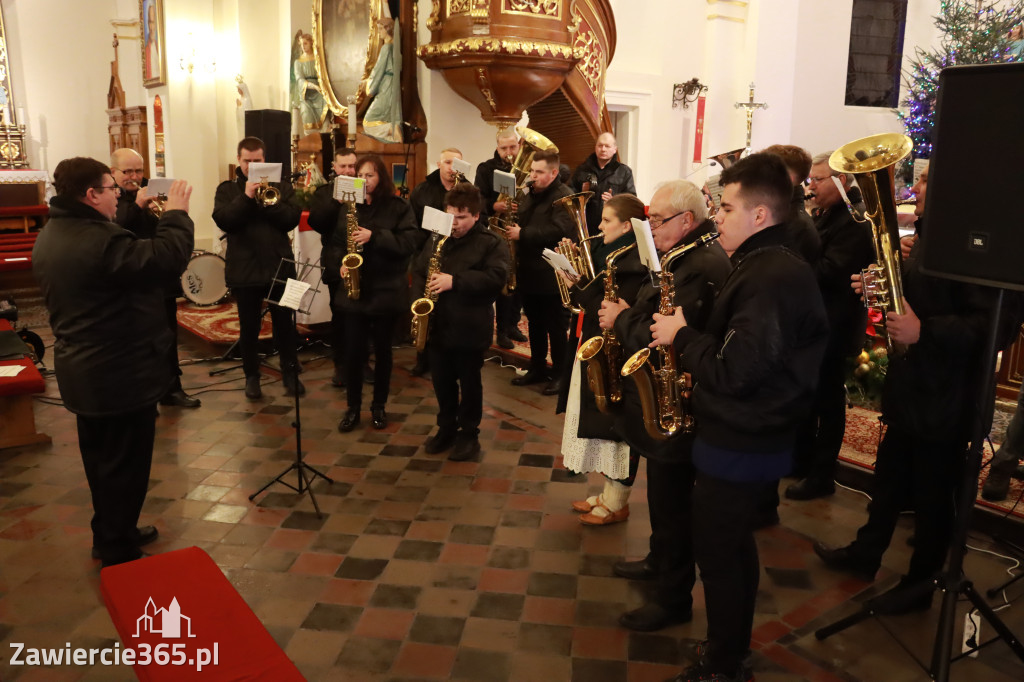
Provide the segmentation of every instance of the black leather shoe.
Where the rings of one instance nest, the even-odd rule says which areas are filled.
[[[811,500],[829,496],[834,494],[835,490],[835,486],[833,481],[826,482],[810,478],[804,478],[796,483],[789,485],[786,489],[784,494],[786,498],[794,500]]]
[[[366,364],[363,369],[363,379],[364,383],[372,385],[375,381],[374,370],[369,364]]]
[[[866,582],[873,582],[877,571],[877,565],[871,566],[863,559],[855,555],[850,545],[833,549],[817,541],[812,547],[815,553],[829,568],[849,573],[855,577]]]
[[[516,327],[512,327],[514,328],[509,329],[507,333],[508,338],[515,342],[524,343],[528,341],[528,338]]]
[[[542,391],[542,395],[558,395],[562,391],[563,385],[563,381],[561,378],[557,378],[549,383]]]
[[[657,631],[670,626],[689,622],[692,618],[692,610],[688,609],[682,610],[669,610],[654,602],[650,602],[641,607],[625,613],[619,617],[619,623],[624,627],[631,630],[645,632]]]
[[[260,375],[254,375],[252,376],[246,377],[245,392],[246,399],[255,400],[262,398],[262,393],[260,383]]]
[[[351,432],[360,422],[360,410],[357,408],[349,408],[346,412],[343,418],[339,423],[338,430],[343,433]]]
[[[614,564],[612,570],[615,575],[621,577],[632,580],[654,580],[658,575],[658,571],[646,558],[638,561],[619,561]]]
[[[457,431],[453,429],[448,429],[440,428],[435,435],[427,439],[424,444],[424,451],[428,454],[437,454],[445,451],[451,448],[456,439]]]
[[[526,374],[513,378],[510,383],[516,386],[523,386],[541,383],[549,380],[547,374],[543,372],[535,370],[529,370]]]
[[[496,341],[497,345],[501,348],[508,350],[514,348],[514,342],[507,336],[499,334]]]
[[[150,525],[137,528],[138,534],[136,545],[140,547],[150,544],[159,538],[159,532],[155,526]],[[94,546],[91,551],[91,555],[93,559],[100,559],[99,549]]]
[[[425,361],[417,362],[410,370],[410,374],[415,377],[421,377],[429,372],[429,364]]]
[[[386,428],[388,424],[385,408],[381,406],[371,407],[371,418],[373,427],[378,430]]]
[[[159,402],[161,405],[185,408],[197,408],[201,406],[201,401],[197,398],[189,396],[180,388],[165,395]]]
[[[333,374],[330,382],[332,386],[340,388],[344,388],[346,385],[344,374],[344,369],[336,367]]]
[[[305,395],[306,390],[303,383],[295,375],[287,374],[282,377],[282,381],[284,388],[284,395],[290,397],[295,396],[296,392],[300,396]]]
[[[931,584],[920,582],[913,582],[904,576],[895,587],[871,600],[870,604],[877,613],[885,615],[899,615],[930,610],[932,605],[934,590]]]
[[[448,458],[451,461],[467,461],[474,458],[479,455],[481,448],[478,438],[475,436],[471,436],[461,433],[456,437],[454,447],[452,452]]]

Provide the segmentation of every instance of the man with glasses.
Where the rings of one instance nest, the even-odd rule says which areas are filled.
[[[149,181],[144,176],[144,161],[141,155],[133,149],[119,148],[111,154],[111,173],[120,191],[114,222],[143,239],[151,239],[154,235],[159,220],[150,208],[156,197],[149,195],[145,188]],[[168,350],[166,358],[175,380],[159,401],[161,405],[189,408],[198,408],[201,404],[200,400],[186,394],[182,387],[177,345],[177,297],[180,292],[180,273],[167,277],[165,282],[163,307],[166,321],[175,341],[174,345]]]
[[[42,291],[55,338],[54,365],[61,397],[66,408],[76,415],[79,446],[93,504],[93,553],[106,567],[142,557],[139,547],[158,538],[155,527],[136,528],[148,487],[155,433],[156,405],[174,379],[163,357],[174,344],[161,305],[166,293],[163,282],[184,269],[193,246],[193,222],[187,214],[191,189],[183,180],[172,184],[163,214],[150,239],[142,239],[115,224],[119,190],[109,168],[98,160],[80,157],[60,161],[54,172],[55,197],[51,200],[50,219],[33,248],[33,274]]]
[[[652,631],[691,620],[692,614],[692,590],[696,577],[692,547],[690,498],[694,482],[694,471],[690,456],[693,434],[679,434],[665,441],[655,441],[645,431],[639,395],[632,380],[623,379],[623,411],[615,426],[634,451],[646,458],[651,534],[648,555],[642,560],[617,562],[613,567],[614,574],[628,579],[657,581],[653,599],[645,605],[620,616],[619,621],[626,629]],[[651,200],[649,213],[653,239],[659,256],[715,231],[702,192],[686,179],[660,184]],[[682,307],[688,319],[700,329],[717,290],[726,280],[731,270],[729,259],[719,245],[713,244],[675,259],[670,266],[673,278],[673,303]],[[649,282],[642,286],[632,308],[623,300],[602,303],[598,321],[603,329],[614,329],[626,358],[650,344],[652,315],[659,310],[661,291]]]
[[[795,500],[809,500],[834,494],[834,470],[845,432],[846,411],[845,373],[848,357],[861,351],[865,335],[866,309],[850,287],[851,277],[874,261],[871,228],[865,223],[857,222],[850,213],[839,190],[841,186],[859,213],[864,210],[859,189],[852,185],[852,175],[834,172],[828,165],[830,151],[813,158],[808,182],[816,204],[815,223],[821,242],[820,256],[813,266],[829,320],[829,337],[820,371],[820,379],[812,411],[801,429],[794,452],[794,473],[800,480],[786,488],[785,497]]]

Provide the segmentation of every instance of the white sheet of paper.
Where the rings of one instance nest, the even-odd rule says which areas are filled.
[[[335,180],[334,197],[341,201],[347,201],[361,204],[365,202],[365,180],[361,178],[357,178],[348,176],[337,176]]]
[[[173,182],[176,180],[172,178],[152,178],[147,185],[146,190],[148,196],[167,195]]]
[[[280,299],[279,305],[295,310],[299,310],[303,297],[311,287],[309,283],[289,278],[286,282],[285,290]]]
[[[542,256],[554,270],[561,270],[567,273],[573,278],[577,278],[580,276],[566,257],[550,249],[544,249]]]
[[[422,228],[437,234],[450,237],[453,224],[454,215],[429,206],[425,206],[424,209]]]
[[[469,178],[470,173],[472,170],[472,164],[462,159],[456,158],[452,160],[452,169],[461,173],[467,178],[467,181],[472,182]]]
[[[16,376],[26,367],[19,365],[7,365],[5,366],[0,366],[0,377],[11,377]]]
[[[250,163],[248,169],[248,180],[252,182],[261,182],[265,177],[268,182],[274,183],[281,182],[282,163]]]
[[[638,249],[638,253],[642,263],[652,272],[660,272],[661,268],[649,222],[633,218],[631,221],[636,239]]]
[[[505,194],[513,198],[516,193],[516,179],[514,174],[498,170],[495,170],[493,174],[493,187],[494,191],[500,194]]]

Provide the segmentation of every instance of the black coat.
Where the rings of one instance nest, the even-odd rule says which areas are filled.
[[[166,320],[161,281],[184,269],[193,247],[193,223],[185,211],[167,211],[158,223],[152,239],[140,239],[79,201],[58,196],[51,200],[50,218],[33,247],[33,274],[42,291],[55,338],[54,364],[62,400],[71,412],[86,416],[108,416],[131,412],[157,403],[175,379],[165,359],[175,342]]]
[[[367,204],[355,204],[359,225],[371,231],[371,239],[362,247],[363,264],[360,270],[360,299],[350,300],[344,287],[338,289],[333,305],[348,314],[379,315],[393,315],[409,308],[408,270],[411,259],[422,239],[422,231],[416,226],[413,213],[408,203],[400,197],[388,195]],[[345,235],[345,215],[340,209],[335,232]]]
[[[151,239],[155,234],[159,220],[153,212],[147,209],[140,208],[136,202],[138,191],[127,191],[122,189],[121,194],[118,199],[117,210],[114,222],[143,239]],[[182,294],[180,272],[164,279],[165,297],[174,298]],[[148,180],[143,178],[140,184],[143,188],[148,184]]]
[[[495,169],[510,172],[510,164],[501,158],[496,150],[492,158],[479,164],[477,168],[474,183],[481,192],[482,204],[480,217],[482,222],[486,223],[488,218],[494,214],[493,204],[498,200],[498,193],[493,188],[493,177]]]
[[[320,264],[324,268],[322,278],[325,283],[335,283],[341,280],[340,273],[341,261],[347,250],[347,208],[334,198],[334,183],[328,183],[316,188],[310,201],[308,220],[309,226],[321,236],[321,251]]]
[[[276,273],[281,277],[295,277],[294,264],[281,265],[281,259],[295,260],[288,233],[297,227],[301,213],[300,207],[293,203],[294,191],[289,183],[269,183],[280,191],[280,200],[273,206],[261,207],[254,198],[249,198],[245,193],[246,177],[236,168],[236,179],[223,182],[217,187],[214,203],[213,219],[217,226],[227,234],[227,246],[225,279],[228,287],[269,287]]]
[[[688,323],[697,329],[703,329],[715,295],[730,274],[732,267],[728,257],[720,245],[714,243],[704,248],[698,248],[675,260],[671,265],[673,280],[673,301],[675,306],[681,306]],[[649,436],[644,426],[639,396],[632,379],[623,378],[623,411],[616,420],[616,429],[631,446],[645,456],[655,459],[679,459],[682,450],[688,452],[693,437],[680,435],[666,441],[656,441]],[[648,277],[638,293],[634,304],[619,315],[614,324],[616,335],[623,347],[623,358],[627,359],[636,352],[648,346],[652,339],[650,330],[653,314],[659,311],[661,292]],[[676,246],[692,243],[702,236],[715,231],[714,221],[707,220],[684,237]],[[658,354],[652,351],[651,359],[656,359]]]
[[[748,238],[732,255],[733,270],[714,301],[705,328],[683,327],[673,340],[681,369],[691,373],[694,384],[692,402],[698,435],[710,445],[742,452],[780,453],[793,447],[799,425],[806,417],[812,404],[828,334],[826,315],[811,266],[785,247],[786,234],[784,224],[764,229]]]
[[[874,252],[871,229],[868,224],[855,221],[843,201],[817,213],[816,227],[821,241],[820,257],[814,265],[814,269],[826,308],[830,329],[828,353],[832,356],[844,356],[858,353],[863,345],[867,318],[866,309],[863,303],[851,288],[851,276],[858,273],[874,261]],[[847,193],[858,211],[863,211],[859,190],[855,188]]]
[[[545,248],[554,249],[561,239],[567,237],[576,240],[576,228],[570,215],[563,207],[554,205],[553,201],[571,195],[570,189],[556,179],[544,190],[530,192],[519,207],[519,224],[522,228],[517,246],[518,269],[517,274],[517,292],[528,295],[558,295],[558,287],[553,269],[541,256]]]
[[[625,193],[636,195],[636,191],[632,172],[628,166],[620,162],[617,154],[612,157],[602,170],[599,165],[596,154],[592,153],[587,159],[576,168],[571,177],[570,183],[573,192],[583,192],[585,183],[589,183],[587,190],[594,192],[586,207],[586,221],[591,234],[596,234],[601,221],[604,203],[601,195],[608,190],[614,195]]]
[[[814,266],[820,256],[822,246],[820,237],[811,216],[807,213],[803,187],[798,185],[794,189],[793,197],[790,206],[791,214],[787,222],[787,230],[788,236],[786,246],[802,257],[805,261]]]
[[[448,238],[442,247],[440,259],[440,272],[453,275],[453,289],[440,293],[430,318],[428,344],[447,350],[461,350],[484,351],[490,346],[493,338],[494,318],[493,304],[505,284],[509,265],[507,249],[503,241],[478,223],[463,238]],[[433,250],[433,240],[429,239],[413,263],[413,290],[418,297],[424,295],[427,271]]]
[[[428,206],[441,211],[445,210],[444,199],[447,193],[440,176],[440,169],[436,169],[428,175],[425,180],[417,185],[413,190],[410,197],[410,203],[415,217],[416,225],[422,228],[424,209]]]

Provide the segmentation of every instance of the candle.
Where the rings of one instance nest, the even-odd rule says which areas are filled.
[[[292,137],[301,137],[303,130],[301,115],[298,106],[292,109]]]

